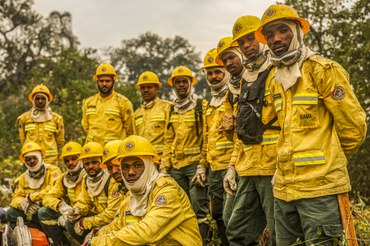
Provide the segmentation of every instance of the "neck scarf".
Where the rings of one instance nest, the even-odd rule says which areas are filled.
[[[228,89],[228,84],[227,84],[230,79],[230,73],[225,70],[227,69],[221,68],[217,68],[220,69],[224,74],[223,80],[216,84],[212,84],[207,80],[208,85],[211,87],[211,95],[212,97],[210,101],[209,105],[217,108],[218,107],[223,103]]]
[[[176,93],[177,98],[174,102],[174,112],[181,114],[185,113],[193,109],[196,105],[197,95],[193,94],[192,89],[192,84],[190,78],[186,77],[185,77],[189,84],[187,95],[184,99],[179,99],[176,89],[174,89],[175,95]],[[174,82],[175,84],[176,79],[176,77]]]
[[[46,98],[46,103],[44,107],[45,108],[37,108],[35,104],[35,99],[33,102],[33,106],[30,111],[31,118],[32,118],[34,122],[41,122],[39,123],[50,121],[52,118],[52,111],[50,107],[49,106],[49,102],[48,98],[45,94],[41,93],[36,93],[33,98],[34,100],[36,97],[37,96],[41,96]]]
[[[267,60],[268,48],[267,46],[260,43],[259,48],[260,52],[254,57],[252,59],[246,60],[243,61],[243,63],[244,67],[245,65],[246,71],[243,75],[243,79],[247,81],[248,82],[253,82],[257,80],[258,76],[259,73],[264,71],[269,67],[269,63]]]
[[[88,193],[89,193],[94,196],[98,196],[103,190],[105,185],[108,180],[109,176],[109,173],[104,168],[98,175],[94,177],[87,176],[86,182],[87,188]]]
[[[141,107],[145,109],[151,109],[154,105],[157,99],[157,96],[156,98],[149,102],[142,102],[140,106]]]
[[[63,178],[63,183],[65,187],[69,188],[73,188],[78,184],[79,184],[84,176],[85,176],[86,172],[82,167],[82,162],[81,160],[77,166],[72,170],[68,170],[66,174]]]

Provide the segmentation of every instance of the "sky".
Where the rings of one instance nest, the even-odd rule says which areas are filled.
[[[109,47],[119,47],[122,40],[134,38],[148,31],[157,34],[162,37],[167,37],[172,38],[176,35],[182,36],[195,46],[197,51],[204,55],[210,49],[216,47],[219,39],[226,36],[231,36],[232,27],[237,18],[244,15],[254,15],[261,18],[262,14],[270,5],[277,1],[275,0],[157,0],[39,0],[34,0],[35,3],[33,7],[38,13],[46,17],[53,11],[58,11],[61,13],[70,12],[72,16],[72,27],[73,33],[77,36],[80,43],[80,47],[85,48],[89,47],[93,48],[102,49]]]

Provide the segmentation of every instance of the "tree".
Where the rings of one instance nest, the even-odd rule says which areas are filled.
[[[369,10],[370,6],[368,0],[311,0],[307,1],[291,0],[286,0],[284,4],[291,5],[298,12],[301,17],[308,19],[311,25],[310,31],[306,37],[306,42],[309,46],[325,56],[334,60],[341,64],[349,73],[351,78],[351,84],[360,102],[369,116],[370,110],[370,71],[369,73],[370,61],[369,57],[370,49],[370,32],[369,28],[370,22]],[[358,191],[363,195],[369,197],[370,195],[369,178],[370,168],[368,164],[370,161],[370,134],[368,130],[365,142],[357,154],[351,157],[348,167],[354,192]],[[369,125],[370,120],[367,116],[367,125]]]
[[[195,47],[191,45],[187,40],[179,36],[175,36],[174,38],[163,38],[156,34],[147,32],[136,38],[123,40],[120,48],[111,48],[108,52],[112,62],[121,71],[124,76],[124,80],[128,81],[128,84],[131,85],[131,90],[135,90],[134,85],[142,72],[149,70],[155,72],[163,84],[163,86],[160,92],[160,96],[170,100],[170,92],[173,90],[167,85],[167,81],[175,67],[181,65],[186,66],[192,70],[200,80],[197,87],[197,93],[203,92],[202,86],[206,85],[204,78],[204,76],[200,76],[200,70],[201,64],[200,53],[195,52]],[[137,93],[134,92],[130,95],[136,95],[133,101],[135,107],[137,107],[141,100]]]

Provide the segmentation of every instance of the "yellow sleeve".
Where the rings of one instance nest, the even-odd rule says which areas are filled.
[[[330,112],[333,117],[335,128],[338,134],[343,151],[348,156],[357,152],[364,140],[366,136],[367,127],[366,122],[366,115],[350,85],[348,73],[337,63],[333,62],[324,66],[322,76],[319,85],[319,91],[324,100],[325,106]]]
[[[110,232],[119,230],[123,227],[125,226],[124,217],[124,216],[126,209],[129,205],[129,200],[128,195],[124,200],[124,197],[123,195],[122,198],[123,200],[120,205],[120,209],[117,211],[117,215],[112,222],[107,225],[103,226],[98,232],[97,236],[101,236],[110,233]]]
[[[116,212],[122,200],[122,196],[120,195],[116,195],[115,192],[118,188],[118,184],[111,178],[108,190],[108,202],[107,206],[104,211],[94,216],[84,218],[82,223],[84,228],[87,229],[91,229],[95,227],[98,227],[109,224],[113,219]]]
[[[199,164],[205,166],[207,166],[207,155],[208,137],[208,131],[209,129],[207,123],[207,118],[206,113],[208,106],[208,101],[206,107],[203,102],[203,116],[202,114],[203,120],[203,139],[201,152]]]
[[[22,116],[24,115],[22,115],[17,118],[16,125],[18,125],[19,134],[19,138],[22,145],[24,144],[26,137],[26,133],[24,127],[24,121]]]
[[[87,191],[86,182],[85,178],[82,182],[81,192],[79,193],[76,204],[73,206],[79,208],[82,216],[86,216],[92,208],[94,206],[93,201],[91,201],[90,197]]]
[[[244,146],[241,140],[236,137],[235,141],[234,144],[235,142],[234,148],[232,153],[231,158],[229,165],[232,166],[233,166],[237,165],[236,161],[240,153],[240,152],[244,151]]]
[[[175,134],[173,126],[170,122],[170,116],[172,108],[168,112],[166,112],[166,117],[168,120],[168,121],[165,126],[164,141],[164,146],[163,153],[161,159],[162,163],[164,164],[166,168],[170,168],[172,167],[171,158],[172,148],[172,144],[175,138]],[[174,113],[173,111],[172,114]],[[170,126],[168,125],[171,124]]]
[[[152,205],[143,218],[143,219],[135,223],[125,227],[118,231],[113,231],[110,233],[99,237],[101,242],[104,242],[104,245],[114,245],[118,244],[137,245],[143,245],[155,243],[165,237],[183,221],[184,215],[180,198],[179,193],[176,189],[176,187],[167,185],[162,188],[155,194],[150,194],[154,197]],[[161,199],[161,203],[157,205],[156,198]]]
[[[48,168],[47,172],[49,172],[45,178],[44,184],[42,187],[42,189],[36,192],[34,192],[29,195],[29,199],[34,202],[37,201],[42,201],[43,197],[45,197],[48,192],[54,185],[58,178],[60,177],[61,173],[60,169],[59,168],[55,166],[50,165],[46,168]]]
[[[84,99],[82,103],[82,118],[81,123],[83,128],[86,134],[87,132],[88,134],[89,127],[88,120],[86,114],[86,99]]]
[[[43,197],[42,202],[43,206],[47,207],[54,210],[54,211],[58,211],[57,208],[57,207],[62,200],[63,197],[66,196],[65,192],[66,192],[64,187],[63,184],[63,178],[65,174],[63,175],[61,175],[56,182],[51,188],[45,196]]]
[[[64,144],[65,141],[64,136],[65,138],[64,124],[62,116],[59,116],[56,123],[57,127],[57,131],[56,140],[58,148],[62,148]]]
[[[133,121],[133,116],[134,112],[132,103],[127,99],[125,105],[122,110],[124,111],[122,112],[123,118],[123,128],[126,133],[126,137],[133,135],[134,131],[133,126],[134,122]]]
[[[24,178],[24,174],[22,174],[22,175],[19,179],[19,181],[15,190],[12,196],[12,198],[10,206],[14,208],[20,209],[20,204],[22,201],[26,196],[26,194],[24,188],[25,182]]]

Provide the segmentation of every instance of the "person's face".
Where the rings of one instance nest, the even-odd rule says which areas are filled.
[[[26,165],[32,168],[33,167],[37,165],[38,161],[37,157],[32,155],[31,155],[29,156],[28,156],[24,158],[25,162]]]
[[[214,85],[220,83],[223,79],[225,75],[219,68],[215,67],[216,68],[207,68],[206,71],[207,80],[208,80],[210,84]]]
[[[141,176],[145,169],[145,167],[144,163],[140,158],[136,157],[126,157],[121,160],[121,169],[124,180],[129,183],[133,183],[137,181]]]
[[[244,36],[237,40],[239,47],[243,53],[248,59],[252,59],[253,58],[258,54],[259,50],[259,42],[255,39],[254,32]]]
[[[87,158],[83,159],[83,162],[84,168],[87,173],[90,177],[94,177],[101,172],[100,163],[101,165],[101,158],[99,157],[89,157],[91,158]]]
[[[264,34],[266,40],[269,47],[276,56],[281,56],[288,52],[290,44],[293,38],[293,33],[289,27],[287,25],[283,24],[271,24],[266,27],[266,29]]]
[[[233,76],[237,76],[239,75],[243,68],[241,58],[240,60],[239,56],[232,52],[223,52],[220,57],[223,63],[226,70]]]
[[[120,167],[121,166],[112,164],[111,160],[107,160],[109,161],[105,162],[107,169],[110,174],[114,179],[117,183],[123,183],[123,181],[120,170]]]
[[[35,105],[37,108],[42,109],[44,108],[46,104],[46,100],[45,96],[41,95],[36,95],[34,99]]]
[[[179,98],[180,99],[185,99],[188,94],[188,92],[190,84],[186,78],[176,78],[174,84],[174,88],[176,91]]]
[[[149,102],[153,100],[157,97],[158,89],[159,91],[159,86],[154,84],[142,84],[144,85],[140,85],[140,89],[141,95],[143,99],[144,102]]]
[[[110,95],[113,89],[114,84],[114,80],[113,80],[112,76],[106,75],[102,75],[104,76],[99,76],[98,79],[97,84],[99,91],[102,96],[106,96]]]
[[[63,158],[64,163],[67,169],[70,170],[74,169],[78,163],[78,161],[79,155],[74,155],[70,156],[67,156]]]

